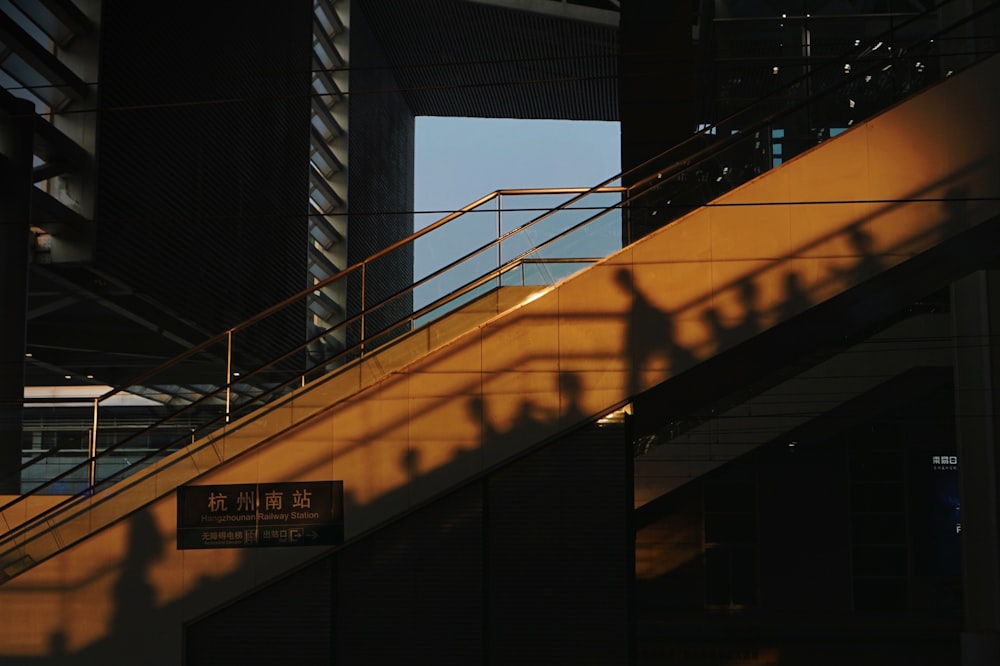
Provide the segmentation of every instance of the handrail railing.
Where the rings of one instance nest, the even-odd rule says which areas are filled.
[[[771,137],[761,133],[792,119],[792,114],[813,112],[810,104],[825,103],[833,96],[868,84],[900,62],[907,62],[900,51],[916,52],[927,62],[916,81],[908,77],[879,101],[886,105],[949,74],[945,59],[970,64],[983,54],[974,51],[945,49],[942,37],[983,15],[981,11],[954,24],[930,39],[912,39],[887,58],[872,55],[877,49],[860,50],[856,62],[863,64],[821,86],[813,85],[807,101],[783,89],[635,169],[590,188],[547,190],[511,190],[492,193],[355,265],[190,350],[157,369],[95,399],[90,450],[87,460],[62,472],[0,508],[0,516],[35,493],[56,490],[86,472],[85,484],[62,502],[0,538],[4,544],[21,543],[34,524],[41,525],[76,500],[125,477],[141,465],[121,466],[112,456],[123,449],[149,451],[140,464],[207,437],[233,421],[283,397],[335,369],[345,367],[380,346],[398,340],[413,327],[447,314],[484,290],[515,283],[514,275],[532,269],[579,264],[596,232],[606,243],[609,233],[620,232],[619,214],[626,205],[631,216],[657,216],[664,223],[772,167]],[[261,361],[259,349],[273,350],[280,341],[258,340],[258,335],[273,335],[265,325],[271,317],[301,308],[313,291],[338,284],[349,292],[357,283],[366,285],[364,307],[335,326],[289,342],[278,356]],[[416,242],[430,242],[452,222],[481,216],[495,222],[483,239],[469,239],[455,258],[398,288],[386,287],[374,302],[369,291],[376,292],[368,277],[405,263]],[[159,405],[152,411],[168,413],[149,427],[116,440],[114,431],[102,441],[100,406],[125,393],[150,398]],[[499,201],[504,197],[563,197],[557,205],[529,205],[504,211]],[[837,61],[813,69],[809,76],[828,76],[839,66]],[[749,168],[735,172],[731,155],[750,156]],[[548,283],[563,276],[537,271],[537,279]],[[612,184],[624,177],[635,179],[627,190]],[[32,465],[45,464],[46,454],[32,459]],[[983,11],[996,11],[996,2]]]
[[[841,131],[942,78],[996,51],[998,35],[975,33],[973,23],[995,17],[999,3],[993,2],[961,17],[932,34],[909,35],[911,29],[927,18],[959,5],[955,0],[944,0],[918,14],[914,14],[884,32],[862,42],[822,64],[802,63],[805,72],[784,86],[710,126],[667,151],[644,162],[621,176],[623,184],[629,188],[630,228],[645,232],[663,226],[662,219],[647,224],[641,219],[644,211],[658,216],[668,209],[675,218],[777,165],[772,160],[785,161],[831,137],[830,130]],[[773,137],[769,134],[772,125],[796,136]],[[744,157],[743,163],[722,164],[719,157]],[[779,158],[774,149],[776,143],[785,144]],[[659,196],[646,198],[655,191]],[[759,64],[770,67],[764,59]]]
[[[179,442],[187,444],[194,435],[203,435],[243,411],[241,401],[259,402],[276,389],[291,390],[374,349],[380,338],[385,342],[401,333],[400,329],[437,312],[439,317],[460,304],[461,298],[505,273],[498,262],[508,260],[524,231],[518,218],[527,213],[533,220],[539,210],[549,217],[557,206],[528,206],[505,211],[498,204],[501,197],[566,198],[587,192],[611,198],[599,207],[600,211],[621,199],[622,187],[564,188],[501,190],[492,193],[316,285],[265,310],[254,317],[190,349],[152,371],[144,373],[127,385],[113,388],[94,399],[92,433],[89,439],[90,457],[105,458],[118,448],[132,446],[152,430],[164,429],[170,439],[165,446],[147,447],[159,451]],[[490,226],[491,239],[453,260],[375,302],[335,326],[298,341],[269,361],[237,371],[233,370],[248,358],[239,354],[237,336],[253,334],[255,326],[300,305],[312,292],[375,270],[379,264],[401,250],[410,251],[414,243],[430,238],[451,221],[483,211],[490,203],[496,207],[488,210],[491,217],[499,215],[499,224]],[[143,431],[130,433],[126,438],[98,447],[94,433],[100,434],[100,408],[123,395],[141,396],[163,405],[154,412],[169,411],[171,401],[182,403],[180,407],[167,414]],[[451,287],[416,310],[408,306],[391,326],[381,322],[376,327],[365,321],[421,288],[430,293],[448,283],[453,273],[474,262],[490,264],[487,271],[463,285]],[[62,471],[25,494],[65,487],[67,480],[81,478],[82,464]],[[310,352],[335,335],[348,336],[357,332],[356,345],[325,345],[339,351],[332,354]],[[20,472],[63,453],[66,449],[55,448],[37,455],[21,467]],[[282,381],[267,377],[255,385],[249,380],[291,363],[295,366],[281,373]],[[207,410],[210,416],[192,429],[192,419],[180,420],[197,409]],[[86,485],[88,489],[101,480],[89,472]],[[204,372],[205,367],[217,370],[213,379]],[[175,432],[170,429],[171,422],[179,423]],[[92,461],[85,464],[92,471],[96,469]],[[186,381],[174,383],[174,379],[186,377]],[[368,333],[362,337],[359,332],[367,327]]]
[[[97,413],[101,405],[116,395],[151,383],[154,378],[161,377],[172,369],[201,354],[211,354],[210,350],[224,339],[227,364],[232,362],[232,340],[234,335],[250,328],[274,314],[300,302],[305,293],[300,293],[264,311],[247,321],[222,334],[195,347],[162,366],[139,377],[127,386],[115,388],[94,401],[93,452],[97,453],[96,439],[100,422]],[[522,190],[510,190],[493,193],[441,219],[410,237],[384,249],[363,262],[350,267],[341,273],[315,285],[308,293],[321,289],[341,280],[349,280],[353,272],[360,272],[362,285],[366,283],[366,269],[403,248],[407,248],[458,218],[476,211],[492,200],[505,194],[516,195],[529,193]],[[671,163],[666,174],[661,171],[632,184],[630,200],[633,205],[633,211],[637,210],[633,199],[646,188],[662,188],[664,175],[679,173],[718,150],[720,146],[699,147],[697,135],[653,160],[639,166],[627,173],[639,173],[658,162],[662,163],[665,157]],[[365,319],[368,308],[363,307],[359,315],[346,321],[344,325],[335,328],[341,331],[356,323],[360,339],[368,338]],[[562,205],[570,206],[593,191],[606,186],[614,180],[610,180],[591,190],[570,189],[549,190],[545,193],[576,194],[575,198]],[[223,384],[226,395],[226,412],[228,416],[233,385],[231,370],[227,368],[224,375],[226,380]],[[461,257],[450,265],[441,269],[442,274],[489,248],[485,244],[481,249]],[[417,281],[403,290],[411,292],[438,277],[439,273]],[[716,128],[738,122],[744,122],[745,113],[737,113],[718,124]],[[313,344],[322,339],[330,337],[330,330],[312,337],[306,344]],[[872,50],[870,46],[853,49],[861,56],[869,54]],[[193,404],[215,399],[215,394],[210,393]],[[397,301],[401,295],[397,292],[382,301]],[[498,230],[494,243],[503,243],[502,230]],[[289,360],[289,354],[295,354],[299,348],[295,348],[279,360]],[[678,210],[678,205],[668,198],[667,203]],[[688,153],[685,159],[671,159],[684,153]],[[692,146],[698,149],[692,154],[688,149]],[[794,81],[790,86],[795,87],[800,82]],[[97,479],[90,477],[91,485]],[[362,290],[362,303],[366,297]],[[418,317],[411,317],[410,322],[415,321]],[[947,3],[940,3],[935,10]],[[783,95],[777,95],[777,99],[783,99]],[[758,103],[753,109],[760,108]],[[883,41],[879,35],[878,42]],[[734,141],[730,137],[726,141]]]

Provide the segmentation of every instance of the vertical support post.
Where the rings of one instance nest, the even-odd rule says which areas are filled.
[[[499,288],[502,276],[500,269],[502,266],[502,252],[500,239],[502,234],[502,195],[498,191],[496,198],[497,205],[496,228],[497,262],[498,288]]]
[[[33,156],[33,145],[35,112],[32,103],[22,100],[17,100],[0,111],[0,268],[0,398],[0,494],[19,494],[22,439],[25,368],[28,276]]]
[[[99,403],[100,397],[94,399],[94,403],[92,421],[92,425],[88,439],[88,459],[89,463],[88,476],[88,487],[92,493],[96,483],[96,466],[97,446],[96,442],[98,434],[98,419]]]
[[[962,637],[962,666],[983,666],[1000,663],[1000,491],[1000,452],[997,439],[1000,411],[1000,397],[995,386],[1000,378],[1000,340],[996,337],[1000,331],[1000,271],[979,271],[952,285],[952,308],[954,325],[956,421],[960,477],[964,622]]]
[[[367,262],[362,262],[361,267],[361,301],[360,324],[360,352],[363,357],[365,351],[365,327],[366,305],[366,272]]]
[[[232,370],[232,357],[233,333],[230,329],[227,333],[227,349],[226,372],[225,385],[226,389],[225,408],[225,422],[229,424],[230,418],[231,396]]]
[[[624,2],[621,6],[619,34],[620,48],[619,106],[621,113],[621,158],[623,171],[630,171],[667,149],[691,137],[697,125],[695,108],[697,59],[692,36],[693,15],[691,2]],[[628,245],[656,229],[661,219],[653,217],[649,212],[655,203],[648,200],[627,206],[623,222],[623,245]],[[629,174],[621,184],[628,188],[654,171],[650,169]]]

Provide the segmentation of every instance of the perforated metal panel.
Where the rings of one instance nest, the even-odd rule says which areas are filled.
[[[271,655],[268,632],[254,631],[263,617],[270,621],[270,633],[290,632],[295,637],[311,627],[317,636],[306,642],[307,655],[321,656],[321,641],[330,627],[331,655],[327,662],[296,659],[296,663],[447,665],[584,663],[616,665],[629,663],[632,560],[630,453],[621,424],[609,427],[590,426],[569,435],[443,497],[344,548],[299,573],[282,579],[188,628],[188,665],[214,664],[220,649],[213,642],[240,635],[225,654],[230,663],[267,663],[261,655]],[[286,603],[297,596],[308,599],[304,609],[290,609]],[[322,609],[322,599],[330,602],[330,615]]]
[[[185,0],[151,8],[144,3],[110,0],[103,5],[97,220],[97,268],[208,330],[221,331],[305,287],[308,177],[311,4],[308,0],[254,4],[253,12],[240,3],[202,3]],[[290,313],[281,335],[302,335],[305,313]]]
[[[618,70],[617,27],[457,0],[369,0],[359,4],[373,25],[373,32],[386,49],[388,62],[394,69],[400,87],[414,115],[583,120],[618,120],[617,80]]]

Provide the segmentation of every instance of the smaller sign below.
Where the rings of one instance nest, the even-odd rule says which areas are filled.
[[[242,548],[282,546],[328,546],[342,543],[344,536],[343,501],[343,481],[323,481],[319,482],[286,482],[251,484],[226,484],[198,486],[181,486],[177,492],[177,549]]]

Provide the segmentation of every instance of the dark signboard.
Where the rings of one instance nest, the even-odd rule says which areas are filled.
[[[948,455],[935,455],[919,459],[923,469],[909,472],[914,484],[922,491],[916,499],[915,507],[920,513],[909,521],[916,545],[913,561],[915,571],[921,576],[959,576],[961,572],[961,517],[960,486],[957,455],[952,455],[950,451]],[[927,466],[928,457],[931,464]]]
[[[247,548],[256,547],[335,545],[343,542],[343,481],[324,481],[320,482],[295,482],[186,486],[178,488],[177,549]]]

